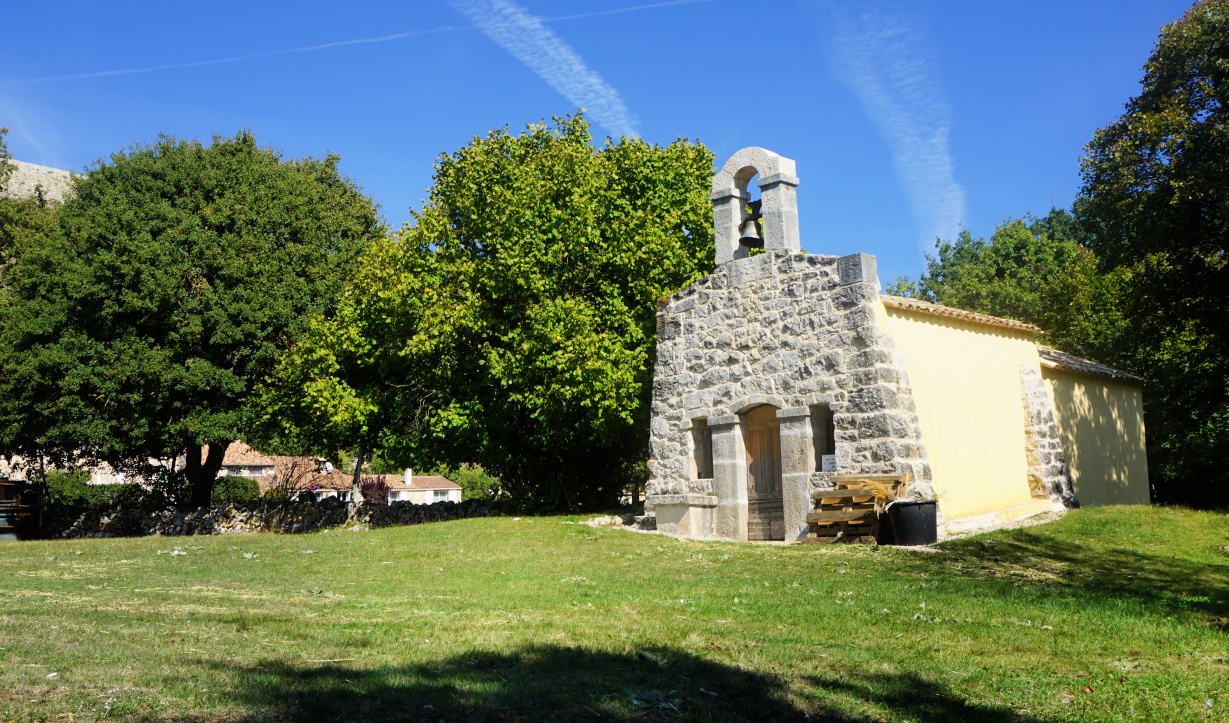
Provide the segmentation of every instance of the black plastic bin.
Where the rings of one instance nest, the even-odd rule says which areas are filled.
[[[936,503],[933,499],[924,501],[899,501],[891,504],[888,510],[895,545],[919,545],[937,542]]]

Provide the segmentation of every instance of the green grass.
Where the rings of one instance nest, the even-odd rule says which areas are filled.
[[[947,542],[937,553],[854,546],[820,547],[697,542],[566,523],[565,518],[479,519],[358,533],[59,541],[0,544],[0,719],[74,721],[108,717],[129,720],[755,720],[960,721],[1229,720],[1229,553],[1229,520],[1220,514],[1151,508],[1106,508],[1077,511],[1052,524]]]

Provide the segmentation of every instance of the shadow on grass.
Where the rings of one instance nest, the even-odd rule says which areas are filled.
[[[1009,709],[972,703],[954,694],[943,684],[925,680],[915,675],[878,673],[861,675],[809,677],[808,682],[826,692],[860,699],[890,713],[885,716],[889,721],[906,720],[922,723],[948,723],[956,721],[974,723],[1002,723],[1041,720]]]
[[[950,555],[937,562],[949,570],[953,562],[962,563],[960,575],[971,572],[997,578],[1010,584],[1040,584],[1083,596],[1099,597],[1107,596],[1134,601],[1160,614],[1196,614],[1215,626],[1229,631],[1229,557],[1223,563],[1210,556],[1208,562],[1197,562],[1170,555],[1152,555],[1124,548],[1099,549],[1040,533],[1017,530],[1006,536],[988,540],[960,540],[944,546]]]
[[[440,662],[363,670],[334,664],[267,663],[255,666],[221,667],[235,682],[230,701],[249,712],[241,721],[384,721],[445,720],[486,721],[681,720],[722,721],[850,721],[910,720],[925,723],[956,720],[1013,723],[1024,720],[1009,709],[971,705],[943,686],[908,675],[842,676],[838,679],[810,679],[815,688],[795,692],[812,702],[805,709],[789,699],[785,680],[666,648],[628,655],[577,648],[538,645],[505,653],[473,652]],[[863,715],[853,715],[817,701],[835,698]]]

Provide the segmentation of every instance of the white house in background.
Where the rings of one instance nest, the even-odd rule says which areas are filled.
[[[389,488],[388,503],[407,501],[417,504],[430,504],[438,502],[462,502],[462,487],[442,476],[413,476],[413,469],[406,469],[404,477],[399,480],[390,475],[385,478]]]

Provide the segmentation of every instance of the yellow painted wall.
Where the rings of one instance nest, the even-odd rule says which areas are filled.
[[[993,511],[1032,500],[1028,485],[1020,363],[1040,367],[1040,359],[1031,333],[890,307],[875,303],[877,326],[892,337],[899,352],[903,356],[918,414],[941,509],[948,518]]]
[[[1076,493],[1082,506],[1117,504],[1146,504],[1150,502],[1141,389],[1137,383],[1058,369],[1042,367],[1042,375],[1054,406],[1066,458],[1071,469]]]

